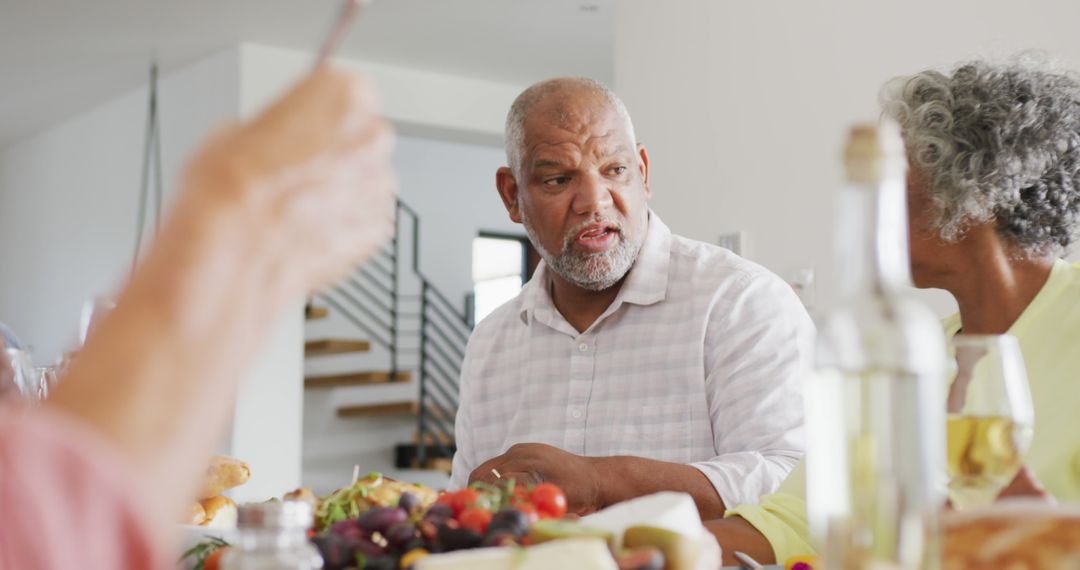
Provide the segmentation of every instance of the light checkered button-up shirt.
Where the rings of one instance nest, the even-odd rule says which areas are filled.
[[[517,443],[546,443],[579,455],[596,456],[628,455],[692,465],[708,477],[727,506],[758,502],[759,496],[774,492],[803,455],[801,382],[813,349],[813,324],[791,288],[771,272],[722,248],[673,235],[656,215],[651,212],[646,241],[614,302],[588,330],[578,333],[562,316],[551,301],[549,272],[543,263],[519,295],[479,323],[470,340],[462,372],[451,489],[465,486],[473,469]]]

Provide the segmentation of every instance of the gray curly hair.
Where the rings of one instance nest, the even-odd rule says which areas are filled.
[[[999,233],[1024,257],[1058,256],[1067,251],[1080,234],[1080,81],[1071,73],[1055,71],[1045,64],[1020,60],[1004,65],[975,60],[960,64],[949,76],[932,70],[892,80],[882,92],[883,113],[900,124],[912,164],[927,176],[937,219],[935,226],[945,241],[956,241],[971,224],[995,222]]]

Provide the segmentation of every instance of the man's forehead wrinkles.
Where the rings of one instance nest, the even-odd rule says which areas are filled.
[[[570,154],[577,155],[582,153],[583,151],[593,153],[597,151],[617,151],[626,145],[614,145],[607,144],[612,140],[614,133],[609,132],[591,136],[582,141],[572,140],[566,140],[558,142],[538,142],[528,147],[528,154],[535,157],[546,151],[552,154]]]

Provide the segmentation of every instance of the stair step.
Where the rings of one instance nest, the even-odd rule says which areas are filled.
[[[438,471],[444,472],[450,474],[452,470],[453,463],[453,459],[443,458],[432,458],[427,460],[423,468],[427,470]]]
[[[410,382],[412,378],[411,372],[398,372],[392,376],[389,372],[373,371],[331,375],[306,377],[305,382],[305,388],[329,388],[394,383]]]
[[[337,415],[342,418],[396,415],[418,415],[419,405],[414,401],[403,401],[375,404],[369,404],[346,406],[338,408]],[[438,417],[453,422],[455,418],[442,418],[444,414],[432,412],[433,417]],[[433,443],[433,434],[429,433],[427,439],[429,444]],[[447,438],[442,437],[443,443],[452,443],[452,439],[447,442]],[[418,439],[415,434],[413,439]]]
[[[416,415],[417,411],[417,406],[416,402],[408,401],[403,402],[394,402],[378,404],[346,406],[337,409],[337,416],[343,418],[366,417],[374,417],[394,415]]]
[[[346,339],[319,339],[305,342],[305,356],[308,357],[348,353],[367,352],[371,349],[369,341]]]
[[[424,439],[426,445],[433,445],[437,442],[445,446],[454,445],[454,438],[447,435],[441,432],[434,433],[432,432],[426,432]],[[419,433],[414,433],[412,439],[412,444],[416,444],[420,442]]]
[[[305,320],[314,320],[327,318],[329,314],[329,309],[325,307],[309,305],[305,307]]]
[[[399,444],[395,446],[395,466],[399,469],[414,469],[448,471],[452,468],[452,456],[456,451],[456,446],[452,444],[446,446],[445,451],[429,445],[426,451],[427,459],[422,466],[419,462],[417,456],[418,451],[417,444],[412,444]]]

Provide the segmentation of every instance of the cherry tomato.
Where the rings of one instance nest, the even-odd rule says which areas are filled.
[[[226,547],[221,547],[209,554],[205,559],[203,565],[204,570],[219,570],[221,566],[221,559],[227,549]]]
[[[451,505],[455,492],[442,492],[437,498],[435,502],[436,504],[440,504]]]
[[[538,512],[542,517],[546,515],[552,518],[561,518],[566,514],[567,508],[567,500],[565,495],[561,489],[555,485],[550,483],[544,483],[537,486],[533,491],[531,495],[531,500],[536,506]]]
[[[459,518],[460,523],[462,528],[467,528],[481,535],[485,534],[492,518],[492,513],[483,509],[475,508],[470,508],[463,511]]]
[[[518,486],[513,489],[512,495],[509,498],[509,502],[511,506],[516,506],[530,503],[530,492],[523,486]]]
[[[459,518],[463,511],[472,507],[480,497],[479,493],[475,489],[466,488],[460,490],[453,494],[450,504],[454,511],[455,518]]]

